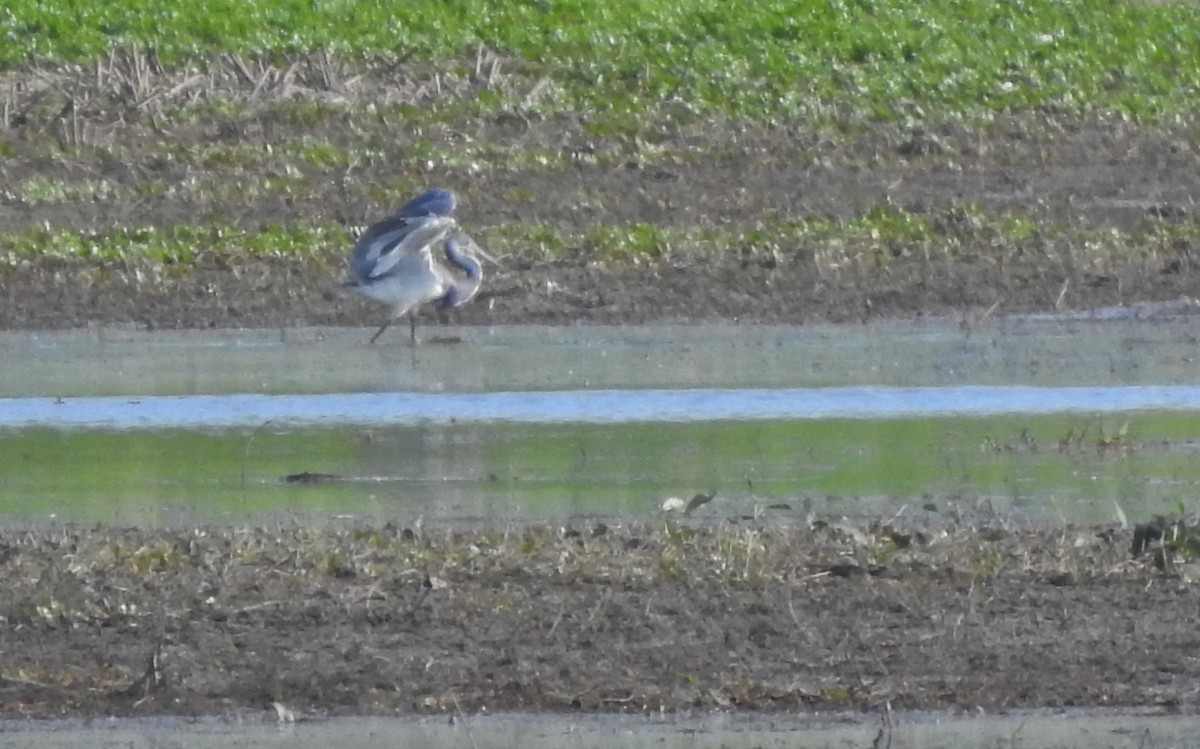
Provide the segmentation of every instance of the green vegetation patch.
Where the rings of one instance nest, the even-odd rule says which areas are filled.
[[[529,113],[580,112],[624,118],[632,114],[681,121],[718,113],[759,120],[797,117],[829,121],[926,120],[948,115],[984,119],[1006,112],[1042,112],[1166,121],[1186,115],[1200,90],[1200,9],[1193,4],[1074,0],[1001,3],[961,0],[920,3],[902,0],[836,0],[814,4],[775,0],[731,6],[709,0],[616,0],[606,3],[469,0],[441,3],[363,3],[206,0],[168,7],[144,1],[61,3],[14,0],[0,16],[4,28],[0,64],[88,62],[119,48],[151,49],[156,62],[168,67],[201,65],[223,52],[270,58],[285,68],[290,55],[319,51],[341,59],[370,58],[390,67],[397,61],[425,63],[492,82],[504,74],[528,80],[516,101],[513,92],[479,95],[490,110],[519,104]],[[481,49],[499,55],[481,66]]]
[[[1001,264],[1006,258],[1057,257],[1064,253],[1076,262],[1107,268],[1140,256],[1173,256],[1200,239],[1200,222],[1190,220],[1174,224],[1150,221],[1128,231],[1114,228],[1080,229],[1018,213],[991,214],[975,204],[963,204],[925,211],[912,210],[882,201],[858,216],[844,218],[824,216],[774,216],[747,225],[729,226],[665,227],[647,223],[594,225],[583,234],[563,233],[545,225],[509,224],[481,233],[495,253],[549,257],[576,250],[610,261],[656,259],[673,256],[736,252],[743,256],[781,262],[799,256],[829,268],[853,265],[880,269],[905,260],[930,261],[983,260]]]
[[[122,228],[101,232],[39,229],[0,236],[0,262],[14,263],[37,258],[80,258],[102,262],[145,260],[168,265],[189,264],[202,254],[219,254],[259,257],[325,254],[330,246],[349,247],[343,230],[327,227],[282,226],[271,224],[256,230],[238,229],[233,227],[178,225],[159,228],[153,227]]]
[[[1055,262],[1071,262],[1103,272],[1135,259],[1168,258],[1187,253],[1200,238],[1200,220],[1194,218],[1173,224],[1151,221],[1129,230],[1106,227],[1088,230],[1056,224],[1020,214],[990,214],[972,203],[918,213],[890,203],[878,203],[862,214],[847,218],[820,216],[766,218],[752,224],[732,226],[714,224],[691,227],[666,227],[644,222],[596,224],[579,233],[535,223],[511,223],[473,231],[480,242],[500,257],[546,260],[575,254],[611,263],[652,261],[673,257],[713,256],[729,252],[777,263],[800,259],[826,269],[848,268],[880,269],[906,261],[981,261],[994,264],[1040,257]],[[168,265],[187,265],[202,255],[335,258],[351,249],[355,232],[330,222],[243,228],[225,224],[126,227],[103,231],[38,228],[0,236],[0,262],[13,264],[37,258],[79,258],[103,262],[139,260]]]

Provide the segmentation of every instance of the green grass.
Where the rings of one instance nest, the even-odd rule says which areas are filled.
[[[43,256],[162,263],[183,274],[198,254],[340,256],[351,244],[343,222],[369,221],[434,181],[501,197],[515,215],[470,229],[493,253],[537,259],[578,256],[620,262],[729,251],[785,263],[801,258],[823,268],[886,269],[905,259],[1002,263],[1027,252],[1048,268],[1065,252],[1089,271],[1110,268],[1119,257],[1153,259],[1200,236],[1199,224],[1185,213],[1111,231],[1044,208],[1056,201],[985,210],[963,202],[977,196],[945,194],[930,207],[905,210],[884,202],[843,216],[741,212],[732,224],[713,213],[682,226],[672,214],[610,214],[621,195],[556,194],[567,218],[547,218],[526,175],[593,174],[624,167],[717,186],[702,177],[712,165],[862,171],[955,170],[978,163],[1041,169],[1040,149],[1081,121],[1102,121],[1105,132],[1150,132],[1188,159],[1195,140],[1193,109],[1200,91],[1200,10],[1196,5],[1074,0],[1013,3],[880,1],[800,3],[774,0],[730,6],[704,0],[615,0],[611,3],[480,1],[402,4],[256,0],[164,6],[137,1],[52,3],[16,0],[0,11],[0,69],[8,68],[7,125],[18,136],[0,144],[0,200],[30,207],[29,218],[0,236],[0,264]],[[72,226],[74,204],[104,204],[107,216],[127,216],[125,227],[95,231],[104,221]],[[910,159],[899,146],[916,132],[948,145]],[[194,225],[173,226],[183,203]]]
[[[480,45],[503,56],[502,72],[534,82],[546,78],[540,98],[522,102],[529,86],[501,95],[486,91],[479,95],[482,111],[517,107],[534,114],[582,112],[600,119],[653,118],[679,122],[719,115],[761,122],[798,118],[821,121],[917,121],[964,117],[983,121],[1003,113],[1041,113],[1173,122],[1187,117],[1200,93],[1200,9],[1191,3],[1149,3],[1102,0],[1034,0],[1025,2],[876,0],[774,1],[729,4],[706,0],[614,0],[602,4],[572,0],[463,0],[439,3],[334,2],[330,0],[204,0],[178,5],[141,1],[47,3],[40,0],[13,0],[0,15],[0,65],[11,68],[30,63],[88,62],[113,49],[147,49],[169,68],[205,64],[222,52],[265,57],[283,64],[289,54],[323,50],[341,59],[406,60],[469,76]]]
[[[267,225],[253,231],[227,226],[198,226],[181,224],[164,227],[126,227],[102,232],[40,229],[0,235],[0,263],[16,263],[25,258],[76,258],[108,262],[147,261],[170,264],[191,264],[199,254],[210,253],[257,257],[323,255],[332,247],[350,247],[349,239],[344,229],[332,226],[311,227]]]
[[[998,264],[1033,253],[1055,263],[1060,250],[1096,273],[1109,270],[1132,258],[1174,257],[1174,243],[1200,239],[1200,220],[1167,225],[1149,220],[1130,231],[1107,227],[1087,230],[1041,221],[1022,214],[991,215],[972,205],[955,205],[941,210],[919,213],[881,202],[858,216],[844,218],[818,217],[767,217],[752,225],[728,226],[667,227],[641,222],[627,224],[599,223],[582,232],[567,232],[539,223],[509,223],[473,232],[494,255],[542,260],[575,255],[620,263],[673,256],[704,256],[736,251],[743,256],[786,262],[803,254],[822,268],[885,269],[894,262],[980,260]],[[352,246],[351,232],[334,222],[237,227],[211,216],[204,226],[186,225],[124,227],[106,231],[37,228],[0,235],[0,264],[16,264],[30,258],[76,258],[104,262],[146,261],[187,266],[203,253],[256,257],[332,257]]]

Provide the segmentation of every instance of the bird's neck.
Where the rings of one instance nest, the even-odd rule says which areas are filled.
[[[450,263],[464,272],[468,278],[475,279],[481,275],[482,267],[479,261],[447,246],[445,254]]]

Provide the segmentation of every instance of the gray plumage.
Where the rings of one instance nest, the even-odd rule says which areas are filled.
[[[457,229],[457,223],[449,214],[456,208],[456,198],[448,191],[436,187],[406,203],[393,216],[370,227],[357,242],[350,258],[350,266],[355,278],[345,286],[357,293],[392,306],[392,314],[370,340],[373,344],[394,321],[409,314],[411,341],[416,343],[414,310],[421,304],[438,301],[443,308],[458,307],[477,295],[482,282],[482,268],[479,257],[491,259],[469,236]],[[444,240],[444,257],[459,273],[435,260],[432,247]]]

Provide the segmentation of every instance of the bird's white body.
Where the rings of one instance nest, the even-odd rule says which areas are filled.
[[[364,296],[389,305],[393,308],[393,317],[400,317],[414,307],[437,299],[445,295],[445,286],[432,261],[431,252],[427,249],[404,257],[397,265],[397,273],[371,281],[349,283],[348,288]]]

